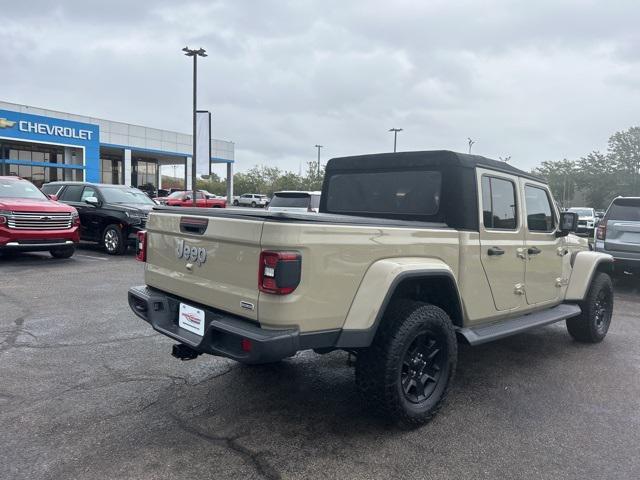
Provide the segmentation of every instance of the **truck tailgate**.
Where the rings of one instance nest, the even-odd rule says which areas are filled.
[[[258,289],[257,279],[263,221],[258,219],[222,218],[163,212],[151,214],[147,226],[148,250],[145,277],[147,285],[202,304],[257,321]]]

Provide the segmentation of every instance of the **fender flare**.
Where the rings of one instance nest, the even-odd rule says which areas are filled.
[[[405,257],[379,260],[372,264],[365,274],[351,305],[336,345],[339,348],[358,348],[367,347],[372,343],[385,311],[397,288],[404,280],[412,278],[440,277],[451,282],[456,294],[461,316],[463,311],[462,303],[455,275],[449,266],[440,259],[434,258]]]
[[[572,259],[572,270],[565,296],[565,301],[582,301],[585,297],[588,291],[594,276],[601,264],[613,264],[613,256],[599,252],[591,251],[578,251]]]

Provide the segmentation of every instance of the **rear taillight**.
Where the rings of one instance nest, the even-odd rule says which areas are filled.
[[[606,238],[606,224],[602,224],[597,227],[596,232],[596,239],[601,240],[605,240]]]
[[[301,255],[296,252],[264,251],[260,253],[259,274],[259,288],[262,292],[279,295],[284,295],[292,293],[300,283],[301,273]]]
[[[143,262],[146,262],[147,256],[147,231],[138,231],[137,234],[136,257],[136,260]]]

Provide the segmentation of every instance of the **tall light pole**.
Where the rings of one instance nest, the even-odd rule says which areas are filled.
[[[320,175],[320,151],[322,147],[323,149],[323,145],[319,145],[317,144],[316,143],[315,148],[317,148],[317,172],[318,178]]]
[[[192,176],[191,174],[192,182],[192,199],[194,207],[196,206],[196,126],[197,95],[197,56],[205,57],[207,56],[206,52],[203,48],[195,49],[191,49],[185,47],[181,50],[189,57],[193,57],[193,122],[192,153]]]
[[[395,153],[397,149],[397,133],[404,130],[401,128],[392,128],[388,131],[394,133],[394,145],[393,152]]]
[[[476,143],[475,140],[474,140],[469,137],[468,138],[468,144],[469,148],[468,150],[469,154],[471,154],[471,150],[473,145]]]

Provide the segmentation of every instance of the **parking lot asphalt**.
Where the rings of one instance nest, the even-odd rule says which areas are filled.
[[[583,345],[570,340],[563,323],[478,347],[461,347],[457,377],[445,408],[428,426],[410,432],[391,428],[365,411],[355,391],[353,370],[342,351],[322,356],[307,351],[277,365],[246,367],[229,360],[206,356],[184,363],[170,356],[172,341],[154,331],[130,312],[126,299],[128,287],[143,283],[143,266],[130,255],[110,258],[96,248],[84,247],[70,260],[56,260],[42,253],[0,259],[0,477],[8,479],[178,479],[435,478],[640,479],[640,282],[630,278],[616,280],[616,309],[608,337],[599,345]]]

